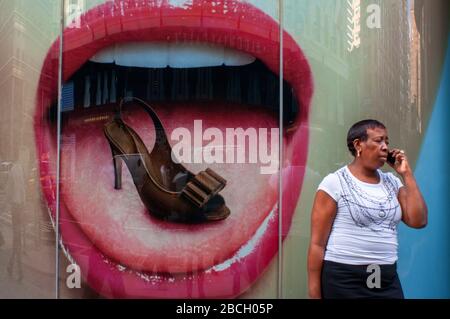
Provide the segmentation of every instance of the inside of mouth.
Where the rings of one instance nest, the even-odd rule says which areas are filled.
[[[271,133],[278,125],[280,81],[278,76],[272,72],[259,59],[249,64],[237,66],[220,66],[185,68],[156,68],[138,67],[88,61],[65,82],[62,93],[63,120],[61,158],[61,198],[74,220],[97,248],[106,256],[133,269],[155,273],[183,273],[207,269],[230,258],[254,235],[258,228],[272,210],[277,200],[276,170],[272,173],[261,173],[263,167],[277,167],[278,151],[278,133]],[[114,104],[119,103],[123,97],[137,97],[150,103],[160,117],[169,137],[176,128],[186,128],[195,140],[195,120],[202,119],[203,129],[214,128],[221,132],[224,140],[219,143],[218,153],[228,153],[226,130],[230,128],[256,129],[257,144],[246,140],[241,144],[236,144],[236,162],[217,162],[211,165],[203,161],[182,163],[191,171],[195,173],[211,168],[227,180],[227,185],[221,193],[231,213],[227,219],[200,227],[160,222],[142,203],[127,167],[123,169],[121,190],[114,190],[114,175],[111,152],[103,134],[103,126],[112,117]],[[148,150],[152,150],[156,138],[149,118],[141,108],[131,106],[123,109],[123,118],[142,138]],[[283,121],[286,129],[293,124],[300,112],[298,101],[291,86],[284,80],[283,85]],[[56,102],[48,110],[49,127],[56,122]],[[237,161],[239,149],[244,149],[242,162]],[[198,147],[203,148],[209,145],[205,139]],[[256,153],[258,157],[254,163],[249,159]],[[202,251],[202,258],[197,260],[198,251]],[[227,238],[219,243],[217,238]],[[265,146],[266,151],[261,151],[261,146]]]
[[[62,94],[62,110],[65,114],[86,109],[96,109],[119,102],[122,98],[134,96],[150,102],[162,103],[167,102],[188,103],[217,101],[256,107],[265,109],[273,113],[274,117],[278,118],[279,106],[279,77],[272,72],[258,59],[249,64],[241,66],[222,66],[187,68],[154,68],[121,66],[114,63],[100,63],[88,61],[64,83]],[[287,128],[293,124],[299,111],[298,101],[292,88],[287,82],[283,81],[283,123]],[[53,103],[47,112],[50,123],[56,123],[56,116],[57,104]]]
[[[182,163],[189,171],[196,173],[209,168],[218,173],[227,181],[226,187],[220,192],[232,214],[222,221],[195,225],[166,222],[157,218],[143,205],[128,168],[122,168],[122,189],[114,189],[114,170],[111,152],[102,128],[109,118],[100,114],[112,114],[112,106],[103,108],[104,112],[94,112],[95,116],[86,116],[85,112],[75,112],[63,123],[61,150],[61,200],[76,223],[99,250],[114,261],[131,269],[153,273],[185,273],[202,271],[231,258],[256,232],[273,209],[277,200],[277,183],[278,135],[269,128],[277,128],[277,121],[267,110],[230,103],[215,103],[212,111],[209,103],[165,103],[152,103],[169,137],[176,128],[185,128],[195,138],[195,122],[201,117],[203,129],[213,128],[223,133],[224,139],[217,151],[226,153],[226,128],[241,127],[245,130],[252,128],[268,128],[267,135],[258,131],[257,142],[250,145],[248,141],[238,142],[235,149],[246,149],[243,162],[207,164],[203,157],[200,163]],[[155,132],[145,111],[135,104],[123,109],[123,118],[141,137],[148,150],[152,150],[156,140]],[[252,147],[267,144],[265,153],[270,154],[270,163],[262,163],[260,158],[254,164],[249,160],[250,156],[261,152],[261,147],[252,151]],[[275,170],[272,174],[261,174],[261,168],[271,164]],[[204,139],[199,146],[203,151],[209,142]],[[173,148],[177,144],[170,139]]]

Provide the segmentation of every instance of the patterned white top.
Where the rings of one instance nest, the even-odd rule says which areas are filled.
[[[390,173],[385,173],[379,170],[380,182],[376,184],[367,183],[359,180],[351,173],[346,165],[335,172],[326,176],[317,189],[324,191],[332,197],[337,203],[337,212],[327,244],[324,259],[335,262],[354,265],[385,264],[393,264],[398,260],[397,251],[398,247],[397,232],[397,225],[401,219],[402,213],[397,197],[399,190],[403,185],[399,178]]]

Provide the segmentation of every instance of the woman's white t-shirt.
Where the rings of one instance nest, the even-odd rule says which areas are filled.
[[[317,189],[324,191],[332,197],[337,203],[337,211],[325,251],[325,260],[354,265],[385,264],[393,264],[398,260],[397,251],[398,245],[397,234],[397,227],[402,215],[400,206],[397,197],[399,189],[403,186],[402,182],[391,173],[384,173],[379,169],[380,182],[376,184],[362,182],[351,173],[346,165],[335,172],[326,176]]]

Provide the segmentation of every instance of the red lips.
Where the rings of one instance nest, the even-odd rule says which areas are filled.
[[[266,64],[271,71],[278,75],[279,59],[279,28],[276,22],[260,10],[248,4],[229,0],[220,2],[194,1],[182,8],[170,6],[167,1],[111,1],[90,10],[82,16],[80,28],[68,28],[64,31],[63,76],[65,81],[93,55],[100,50],[117,42],[140,41],[193,41],[214,43],[249,53]],[[267,211],[259,227],[242,247],[216,265],[192,272],[161,273],[124,267],[124,262],[111,259],[86,233],[86,227],[70,213],[70,205],[63,200],[60,209],[60,225],[62,240],[65,248],[81,268],[82,274],[89,285],[99,293],[107,297],[149,297],[168,298],[205,297],[212,298],[237,296],[246,290],[264,271],[278,250],[278,214],[275,203],[271,212]],[[309,66],[301,50],[292,38],[285,32],[284,37],[284,78],[294,89],[301,108],[295,122],[295,127],[285,134],[283,173],[283,217],[282,238],[286,236],[289,229],[302,184],[308,148],[308,118],[310,101],[312,94],[312,79]],[[50,103],[55,100],[57,91],[57,73],[59,40],[56,40],[49,51],[43,65],[37,95],[35,121],[36,144],[43,192],[53,217],[55,213],[55,167],[56,159],[54,127],[43,120]]]

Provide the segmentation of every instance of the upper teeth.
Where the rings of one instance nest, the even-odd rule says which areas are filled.
[[[168,66],[175,68],[183,68],[206,67],[219,66],[223,65],[230,66],[237,66],[250,64],[255,61],[255,57],[248,54],[231,49],[207,43],[148,43],[138,42],[134,43],[117,44],[104,49],[93,56],[90,60],[94,62],[105,63],[115,63],[122,66],[128,66],[154,68],[164,68]]]

